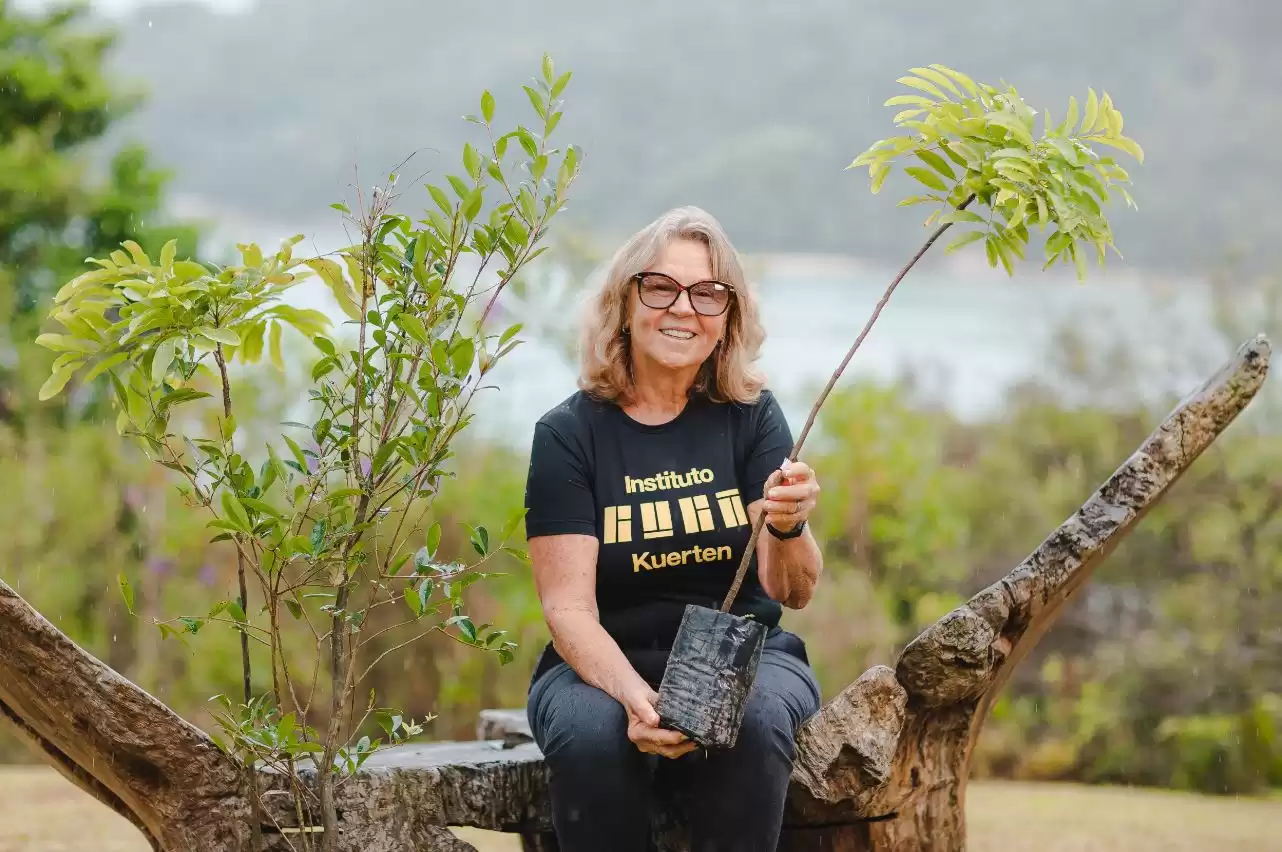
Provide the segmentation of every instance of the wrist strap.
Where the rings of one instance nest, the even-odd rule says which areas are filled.
[[[806,526],[806,522],[804,521],[796,525],[792,530],[785,532],[779,530],[769,523],[765,525],[770,534],[777,539],[784,540],[795,538],[801,535]]]

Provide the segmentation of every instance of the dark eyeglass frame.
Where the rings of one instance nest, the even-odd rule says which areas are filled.
[[[671,307],[680,297],[682,293],[687,293],[700,285],[710,284],[724,288],[728,291],[729,296],[721,310],[714,313],[707,313],[701,310],[696,306],[692,293],[688,297],[692,310],[703,316],[713,317],[722,315],[728,311],[736,296],[735,288],[728,283],[713,279],[703,279],[688,285],[684,285],[664,273],[654,272],[642,272],[633,276],[633,280],[637,285],[639,298],[644,306],[657,310],[665,310]],[[673,297],[667,304],[661,305],[651,304],[644,299],[642,285],[647,278],[659,278],[671,282],[677,289]]]

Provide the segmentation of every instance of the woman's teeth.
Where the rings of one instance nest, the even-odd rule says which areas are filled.
[[[661,334],[676,339],[683,340],[687,340],[691,339],[695,336],[694,333],[687,330],[671,329],[661,329]]]

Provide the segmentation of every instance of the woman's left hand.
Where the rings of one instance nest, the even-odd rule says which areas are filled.
[[[785,460],[780,469],[774,472],[767,481],[764,490],[766,500],[764,507],[766,522],[782,532],[789,531],[807,519],[816,505],[820,487],[813,470],[805,463]]]

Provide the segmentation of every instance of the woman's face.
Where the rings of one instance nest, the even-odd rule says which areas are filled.
[[[638,284],[634,281],[630,283],[629,305],[631,350],[634,361],[643,359],[668,370],[694,372],[710,356],[725,330],[729,309],[716,316],[707,316],[696,312],[691,303],[691,293],[684,290],[670,306],[658,309],[647,306],[640,300]],[[681,239],[672,241],[662,249],[657,259],[646,271],[661,273],[686,287],[712,278],[711,258],[707,245],[698,241]],[[648,301],[659,303],[653,295]]]

